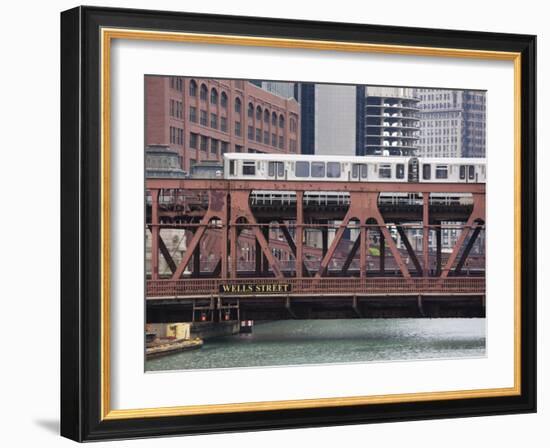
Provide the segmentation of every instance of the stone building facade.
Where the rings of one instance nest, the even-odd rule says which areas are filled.
[[[146,109],[146,146],[163,145],[177,152],[181,159],[181,165],[184,171],[189,172],[194,164],[206,161],[221,161],[224,152],[291,153],[300,153],[300,106],[294,98],[285,98],[267,91],[247,81],[241,80],[208,79],[165,76],[147,76],[145,80]]]

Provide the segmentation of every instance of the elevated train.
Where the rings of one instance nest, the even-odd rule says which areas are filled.
[[[486,160],[481,158],[425,158],[401,156],[397,157],[383,156],[335,156],[226,153],[224,157],[223,178],[228,179],[286,180],[293,181],[316,180],[340,182],[403,182],[426,183],[486,183]]]
[[[193,172],[191,177],[201,178],[206,177],[217,178],[221,177],[231,180],[269,180],[353,182],[464,183],[486,183],[486,160],[482,158],[429,158],[398,156],[345,156],[291,155],[241,153],[224,153],[223,166],[217,165],[214,172],[210,166],[207,172],[202,171]],[[254,191],[250,197],[253,205],[290,204],[295,203],[295,193],[288,191]],[[309,192],[304,195],[305,204],[330,205],[345,205],[349,203],[349,194],[344,192],[328,191],[324,192]],[[380,193],[379,203],[389,205],[422,205],[422,198],[419,193]],[[431,193],[430,204],[459,205],[467,205],[472,203],[471,193]]]

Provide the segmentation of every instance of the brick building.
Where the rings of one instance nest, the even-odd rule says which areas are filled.
[[[242,80],[206,79],[165,76],[147,76],[145,80],[146,98],[146,145],[166,145],[180,155],[183,169],[188,173],[193,164],[205,161],[220,161],[224,152],[295,153],[300,153],[300,105],[295,99],[282,97]]]

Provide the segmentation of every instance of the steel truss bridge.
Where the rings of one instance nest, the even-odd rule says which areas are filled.
[[[163,307],[191,310],[191,319],[206,315],[209,320],[259,315],[262,308],[283,307],[289,317],[296,317],[292,306],[313,308],[350,308],[358,316],[364,315],[369,303],[382,300],[393,303],[414,298],[417,307],[422,311],[422,299],[437,300],[447,303],[475,300],[484,313],[485,281],[484,237],[485,227],[485,184],[356,182],[232,180],[204,179],[165,179],[151,178],[146,181],[147,199],[146,229],[150,234],[150,274],[147,279],[146,294],[148,309],[154,310]],[[179,257],[170,251],[161,234],[162,229],[171,229],[185,233],[186,249]],[[451,250],[443,251],[442,231],[452,228],[457,236]],[[317,232],[320,242],[315,248],[308,242],[308,232]],[[168,273],[158,268],[163,257]],[[411,230],[416,230],[416,241],[411,239]],[[263,285],[252,292],[250,285]]]

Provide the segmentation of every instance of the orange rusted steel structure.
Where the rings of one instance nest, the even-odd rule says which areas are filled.
[[[146,188],[150,197],[150,210],[146,224],[152,235],[151,252],[151,276],[147,284],[147,295],[218,294],[218,286],[224,282],[242,282],[238,269],[238,240],[243,230],[254,239],[256,272],[253,282],[272,281],[292,282],[292,294],[322,294],[328,291],[354,294],[436,293],[449,294],[474,292],[484,294],[484,278],[456,278],[452,276],[461,273],[474,243],[485,224],[485,184],[363,182],[287,181],[201,179],[155,179],[146,180]],[[422,263],[418,260],[401,222],[391,223],[400,237],[406,251],[397,247],[379,205],[380,193],[398,193],[421,194],[422,248]],[[469,194],[472,200],[471,211],[451,253],[444,262],[441,251],[441,227],[431,221],[434,213],[430,213],[430,193]],[[314,192],[346,193],[346,208],[338,220],[328,206],[332,222],[338,222],[332,241],[328,245],[328,224],[307,222],[303,195]],[[292,209],[283,209],[269,216],[258,217],[250,206],[252,192],[291,192],[293,198]],[[219,247],[219,261],[207,279],[189,278],[187,269],[193,259],[193,277],[200,277],[200,254],[201,242],[206,232],[214,230]],[[379,271],[383,276],[386,272],[385,249],[388,248],[399,277],[390,279],[368,277],[369,232],[378,231],[380,247]],[[186,229],[188,235],[186,252],[177,264],[171,256],[159,233],[162,227]],[[267,226],[278,226],[294,258],[292,273],[282,268],[281,263],[273,254]],[[313,227],[323,230],[323,245],[318,266],[312,271],[305,257],[304,230]],[[207,195],[206,206],[202,211],[184,207],[160,211],[159,198],[162,194],[169,193],[175,201],[188,195]],[[348,241],[344,262],[339,270],[338,277],[346,277],[344,284],[328,271],[336,253],[342,249],[344,235],[350,226],[358,230],[358,235],[354,242]],[[435,231],[437,248],[435,273],[430,270],[429,239],[430,231]],[[171,272],[171,279],[161,279],[159,275],[159,253],[164,257]],[[359,277],[351,277],[348,269],[359,251]],[[177,222],[162,222],[163,217],[178,218]],[[412,262],[414,269],[411,274],[404,257]]]

